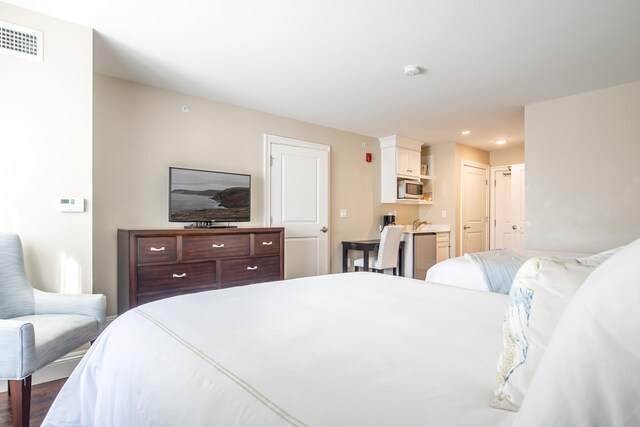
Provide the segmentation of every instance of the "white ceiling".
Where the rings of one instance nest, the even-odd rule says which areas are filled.
[[[94,54],[96,72],[166,89],[316,123],[374,137],[398,134],[431,143],[457,141],[493,151],[496,138],[507,138],[510,142],[502,148],[521,146],[524,138],[524,105],[619,84],[640,80],[640,0],[382,0],[262,1],[180,0],[9,0],[13,4],[96,29]],[[417,64],[427,71],[415,77],[406,77],[402,71],[406,64]],[[472,132],[468,137],[460,134],[465,128]]]

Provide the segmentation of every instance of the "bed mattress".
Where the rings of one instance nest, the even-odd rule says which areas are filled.
[[[498,356],[502,348],[502,325],[505,295],[477,292],[381,274],[358,272],[274,282],[175,297],[138,307],[117,318],[96,341],[64,386],[42,425],[47,426],[140,426],[144,425],[297,426],[504,426],[512,424],[514,413],[491,408]]]

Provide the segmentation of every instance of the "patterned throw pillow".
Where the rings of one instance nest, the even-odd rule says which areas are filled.
[[[533,374],[560,317],[566,306],[582,283],[595,268],[614,254],[616,250],[611,250],[586,258],[565,258],[545,257],[531,258],[524,263],[516,275],[508,299],[503,327],[504,348],[499,360],[497,376],[497,387],[494,394],[493,407],[515,411],[519,409]]]

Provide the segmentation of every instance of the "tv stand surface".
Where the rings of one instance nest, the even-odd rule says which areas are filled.
[[[284,228],[225,228],[210,229],[199,228],[151,230],[118,230],[118,311],[120,315],[130,308],[149,302],[177,295],[283,279],[284,275]]]
[[[183,227],[186,229],[210,229],[229,228],[238,228],[238,226],[234,225],[230,225],[212,224],[208,224],[206,225],[187,225]]]

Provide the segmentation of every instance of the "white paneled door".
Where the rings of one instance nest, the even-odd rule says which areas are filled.
[[[267,223],[271,226],[285,228],[285,278],[293,278],[327,274],[329,270],[328,232],[329,228],[328,217],[329,193],[329,146],[269,135],[266,138],[267,149],[268,177],[267,200],[269,217]]]
[[[463,160],[461,166],[461,196],[460,205],[461,213],[460,217],[461,221],[460,226],[460,255],[467,253],[478,252],[483,251],[488,249],[488,212],[489,205],[488,200],[488,166],[485,165]]]
[[[524,250],[524,236],[525,208],[524,203],[525,167],[524,163],[509,166],[492,168],[493,191],[492,198],[492,214],[491,249],[510,249],[520,253]]]

